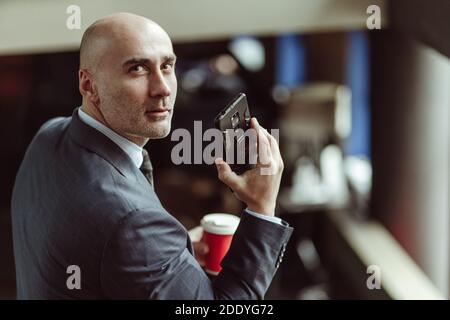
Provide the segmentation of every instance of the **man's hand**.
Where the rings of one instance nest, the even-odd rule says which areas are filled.
[[[241,175],[237,175],[223,159],[217,158],[215,162],[217,167],[219,179],[232,189],[237,198],[247,204],[249,210],[262,214],[270,216],[274,215],[276,200],[278,194],[282,173],[284,166],[276,139],[268,133],[266,129],[262,128],[257,121],[256,118],[252,118],[250,123],[252,129],[256,130],[257,136],[258,161],[255,168],[247,171]]]
[[[207,244],[201,241],[203,234],[203,229],[200,225],[188,231],[189,236],[193,245],[194,252],[194,256],[199,264],[203,267],[205,266],[205,259],[206,255],[209,251],[209,248]]]

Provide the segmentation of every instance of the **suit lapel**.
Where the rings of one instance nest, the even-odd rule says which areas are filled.
[[[115,143],[102,133],[99,131],[82,122],[78,115],[78,108],[76,108],[73,113],[69,129],[69,134],[73,140],[90,151],[95,153],[104,159],[116,168],[122,176],[126,176],[130,174],[136,176],[137,169],[128,155]]]

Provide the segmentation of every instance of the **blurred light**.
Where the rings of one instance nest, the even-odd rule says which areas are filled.
[[[183,89],[184,90],[188,92],[193,92],[197,90],[204,82],[206,78],[206,74],[204,70],[198,69],[191,69],[184,74],[181,85]]]
[[[225,75],[229,75],[233,74],[237,71],[238,65],[236,61],[231,55],[227,54],[224,54],[219,56],[213,60],[213,68],[218,72]]]
[[[363,157],[349,156],[345,160],[345,171],[348,178],[356,190],[361,194],[368,196],[371,190],[372,182],[372,168],[369,159]]]
[[[241,36],[235,39],[229,44],[229,49],[240,63],[248,70],[254,72],[261,70],[265,64],[265,51],[264,47],[261,42],[253,37],[245,36]]]
[[[272,96],[275,102],[279,104],[285,104],[289,101],[291,94],[290,89],[284,86],[278,85],[272,89]]]
[[[300,257],[305,267],[308,271],[313,272],[316,268],[320,266],[320,259],[315,246],[313,242],[312,241],[308,239],[303,239],[305,240],[302,240],[298,243],[296,248],[298,256]]]
[[[352,129],[352,115],[351,104],[352,94],[348,87],[341,85],[336,90],[336,102],[335,127],[336,133],[340,139],[344,139],[350,136]]]

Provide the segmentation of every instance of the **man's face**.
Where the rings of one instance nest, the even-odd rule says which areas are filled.
[[[177,91],[177,82],[175,74],[175,57],[170,39],[166,33],[158,27],[150,25],[145,28],[137,29],[131,36],[129,31],[116,37],[120,40],[115,40],[113,48],[105,54],[96,71],[96,82],[98,89],[99,107],[108,126],[118,133],[136,142],[140,142],[146,139],[156,139],[166,137],[170,131],[174,105]]]

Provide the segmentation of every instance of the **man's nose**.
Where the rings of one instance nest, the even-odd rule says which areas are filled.
[[[155,72],[154,75],[151,80],[150,87],[150,95],[153,97],[166,97],[170,95],[171,91],[167,81],[164,77],[161,72]]]

